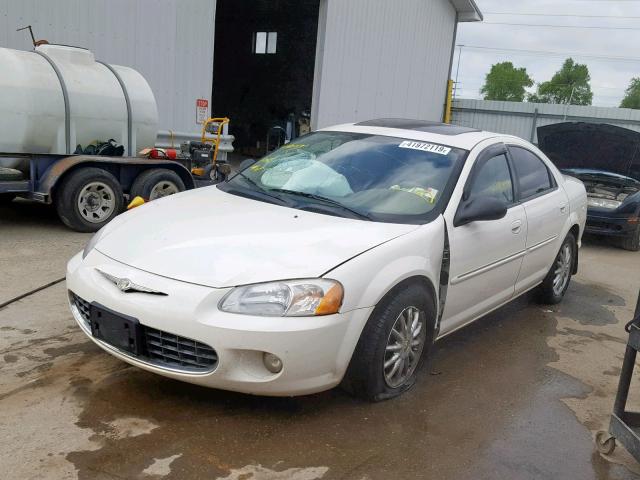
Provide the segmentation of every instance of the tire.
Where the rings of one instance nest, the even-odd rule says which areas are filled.
[[[170,195],[181,192],[186,190],[185,184],[177,173],[171,170],[160,168],[157,168],[144,171],[136,178],[131,188],[130,197],[132,199],[138,196],[142,197],[145,201],[150,201]]]
[[[102,169],[90,167],[91,168],[81,168],[69,174],[56,189],[54,197],[57,213],[65,225],[74,230],[81,232],[96,232],[119,214],[124,209],[124,198],[122,188],[116,178],[110,173]]]
[[[630,251],[640,251],[640,223],[631,235],[622,239],[621,245],[623,249]]]
[[[539,288],[539,302],[553,305],[561,302],[570,283],[577,251],[577,246],[575,236],[570,232],[564,240],[556,257],[547,275]]]
[[[431,352],[434,341],[436,311],[434,299],[426,289],[416,282],[402,284],[393,290],[376,306],[364,328],[342,383],[342,387],[352,395],[366,400],[375,402],[394,398],[411,388],[415,383],[418,372]],[[385,363],[391,362],[396,353],[401,356],[407,354],[408,350],[401,351],[403,342],[398,332],[402,333],[398,324],[405,318],[411,318],[418,311],[418,323],[422,326],[419,335],[411,335],[410,338],[421,339],[423,343],[419,349],[411,348],[415,356],[405,356],[401,367],[396,367],[397,361],[385,369]],[[394,368],[401,372],[394,377],[391,373]],[[388,350],[398,347],[396,350]]]

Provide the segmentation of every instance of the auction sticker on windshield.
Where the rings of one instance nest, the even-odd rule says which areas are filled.
[[[403,141],[398,147],[403,148],[418,150],[443,155],[447,155],[451,152],[451,148],[429,143],[418,142],[412,141]]]

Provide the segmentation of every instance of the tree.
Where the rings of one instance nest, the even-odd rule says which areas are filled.
[[[575,63],[572,58],[568,58],[559,71],[555,73],[551,80],[538,85],[537,92],[529,96],[528,101],[540,103],[568,104],[577,105],[591,105],[593,98],[593,94],[589,83],[591,79],[587,65]]]
[[[525,88],[533,86],[533,81],[528,74],[525,68],[515,68],[511,62],[503,62],[492,65],[490,72],[486,76],[485,84],[480,91],[485,100],[494,100],[523,102],[526,94]]]
[[[640,109],[640,77],[632,78],[629,86],[625,92],[625,96],[621,103],[620,107],[623,108]]]

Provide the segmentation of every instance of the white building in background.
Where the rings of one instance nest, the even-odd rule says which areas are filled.
[[[313,128],[344,122],[391,116],[438,120],[442,118],[458,22],[480,21],[482,16],[473,0],[244,0],[0,0],[0,46],[24,50],[33,48],[28,31],[16,32],[17,28],[32,25],[36,38],[55,43],[84,47],[93,51],[97,59],[109,63],[133,67],[144,75],[154,91],[159,109],[160,129],[190,132],[198,131],[197,106],[207,104],[208,113],[232,118],[232,132],[242,145],[258,147],[271,125],[303,124],[302,119],[310,119]]]

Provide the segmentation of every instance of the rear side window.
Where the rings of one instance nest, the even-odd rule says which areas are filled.
[[[475,176],[470,193],[470,198],[481,196],[490,196],[498,199],[508,204],[513,203],[513,189],[511,177],[506,156],[501,154],[491,158],[485,162]]]
[[[520,194],[521,199],[526,199],[552,189],[553,185],[551,181],[550,173],[544,162],[537,156],[533,153],[523,148],[517,147],[509,147],[517,175]]]

